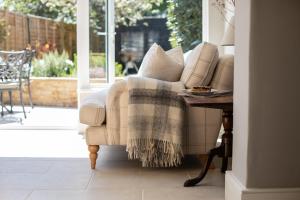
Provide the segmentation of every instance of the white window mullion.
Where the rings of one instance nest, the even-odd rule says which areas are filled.
[[[89,0],[77,0],[77,61],[78,71],[77,75],[78,81],[78,86],[77,86],[79,90],[89,88],[89,35]]]
[[[207,41],[208,43],[209,39],[209,15],[208,17],[209,13],[209,4],[210,4],[209,0],[203,0],[202,3],[202,39],[203,41]]]
[[[107,47],[106,51],[107,55],[107,79],[108,83],[113,83],[115,80],[115,11],[114,0],[106,0],[107,10],[106,30],[107,32],[106,47]]]
[[[214,1],[215,0],[203,0],[202,3],[202,24],[203,41],[205,41],[213,43],[219,45],[223,37],[224,31],[224,18],[223,16],[217,8],[213,5]],[[222,46],[218,46],[219,51],[220,55],[224,55],[224,49]]]

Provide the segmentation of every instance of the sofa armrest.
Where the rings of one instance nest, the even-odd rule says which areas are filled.
[[[121,99],[122,94],[126,93],[127,91],[127,81],[125,80],[120,80],[122,81],[118,81],[111,85],[111,86],[108,91],[108,93],[106,99],[106,124],[108,136],[108,144],[112,145],[116,144],[120,144],[121,127],[123,113],[122,108],[122,104],[124,104]]]
[[[105,106],[106,102],[105,103],[107,92],[109,91],[106,89],[104,89],[100,91],[92,94],[88,96],[81,102],[79,113],[80,111],[80,123],[85,124],[91,126],[101,126],[105,121],[106,114],[105,110]]]

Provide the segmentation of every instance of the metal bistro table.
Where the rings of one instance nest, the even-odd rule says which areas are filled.
[[[220,146],[210,150],[208,158],[199,175],[192,179],[185,181],[184,186],[187,187],[193,186],[197,184],[202,180],[203,180],[206,175],[210,165],[215,155],[222,157],[222,163],[221,172],[224,173],[227,169],[228,162],[228,158],[232,156],[232,141],[233,133],[232,135],[233,123],[233,96],[231,95],[229,96],[221,96],[217,97],[199,96],[196,97],[192,96],[183,96],[185,102],[187,106],[196,107],[201,107],[217,109],[222,109],[223,111],[222,120],[225,132],[222,136],[222,141]]]

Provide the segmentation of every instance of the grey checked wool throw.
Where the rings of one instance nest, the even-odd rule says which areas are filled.
[[[183,155],[181,146],[182,144],[182,134],[184,126],[184,104],[182,98],[176,94],[185,88],[181,82],[168,82],[142,77],[133,76],[128,78],[129,103],[128,108],[128,132],[127,151],[130,159],[139,159],[142,163],[144,167],[171,167],[180,165]]]

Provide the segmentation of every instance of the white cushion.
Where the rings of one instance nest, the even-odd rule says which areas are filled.
[[[218,55],[219,57],[217,46],[206,42],[200,44],[193,49],[191,53],[188,55],[182,75],[180,81],[182,81],[187,88],[191,88],[194,86],[205,86],[209,84],[212,78],[216,65],[218,61]]]
[[[107,92],[109,90],[105,89],[104,89],[96,93],[90,95],[86,98],[83,101],[80,107],[80,123],[82,123],[91,126],[101,126],[105,121],[105,108]]]
[[[173,82],[178,81],[179,81],[180,78],[183,70],[184,65],[183,54],[181,47],[177,47],[166,52],[158,45],[154,43],[145,55],[140,68],[138,75],[150,78]]]

